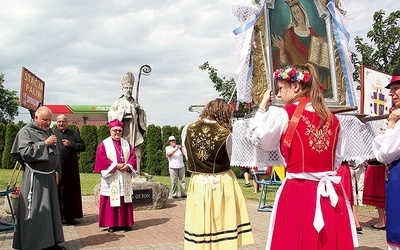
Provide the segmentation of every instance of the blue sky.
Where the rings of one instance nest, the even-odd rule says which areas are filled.
[[[188,112],[188,106],[195,104],[204,104],[218,95],[206,73],[197,67],[206,61],[219,70],[219,75],[229,78],[235,76],[231,73],[235,67],[236,51],[235,37],[232,32],[239,24],[232,12],[233,0],[210,1],[155,0],[151,1],[107,0],[61,0],[55,1],[35,0],[4,1],[0,10],[0,55],[0,72],[5,74],[5,88],[19,92],[21,77],[21,68],[25,67],[45,81],[45,104],[90,104],[109,105],[121,95],[120,76],[129,71],[133,72],[137,78],[139,68],[146,63],[152,67],[151,75],[141,77],[139,97],[139,101],[147,112],[148,124],[180,126],[195,120],[199,114]],[[348,29],[351,35],[351,43],[354,48],[354,36],[366,37],[366,33],[371,29],[373,13],[382,8],[387,14],[400,8],[400,1],[384,0],[371,0],[362,4],[356,0],[343,1],[354,14],[349,23]],[[29,119],[28,111],[21,108],[16,121]]]

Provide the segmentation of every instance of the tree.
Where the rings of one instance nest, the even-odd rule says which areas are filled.
[[[161,167],[162,157],[164,157],[163,150],[163,143],[161,140],[161,128],[158,126],[152,124],[147,127],[146,138],[146,143],[145,147],[146,153],[146,157],[145,168],[146,172],[152,174],[161,175],[162,171]]]
[[[233,110],[233,117],[243,117],[247,114],[252,112],[253,103],[247,103],[243,102],[237,107],[235,103],[237,99],[236,90],[236,84],[234,78],[227,79],[224,77],[220,78],[217,74],[218,70],[209,65],[208,60],[201,65],[200,64],[199,69],[204,70],[209,74],[209,79],[214,83],[214,87],[217,92],[219,92],[219,96],[229,102],[230,100],[231,107]]]
[[[6,128],[4,149],[2,157],[2,168],[7,169],[11,169],[15,166],[16,160],[12,157],[10,153],[16,136],[20,128],[19,126],[11,122],[7,124]]]
[[[93,125],[86,124],[82,126],[80,133],[81,137],[85,144],[85,151],[80,153],[79,160],[78,165],[79,163],[80,172],[83,173],[93,173],[93,171],[96,155],[98,143],[97,140],[98,137],[97,132],[97,126]]]
[[[201,65],[199,67],[200,70],[203,70],[207,72],[209,76],[209,78],[214,84],[214,89],[221,94],[218,95],[228,101],[231,99],[232,93],[234,93],[232,99],[232,100],[236,100],[235,82],[234,78],[227,79],[223,76],[222,78],[218,77],[218,70],[213,67],[209,65],[208,60]]]
[[[98,132],[98,136],[97,140],[99,144],[101,142],[105,139],[110,136],[110,127],[107,125],[101,125],[96,129],[98,129],[97,134]]]
[[[5,89],[3,84],[4,82],[4,74],[0,73],[0,122],[3,123],[8,123],[12,121],[13,121],[15,116],[18,115],[18,110],[19,100],[16,94],[18,92],[14,91],[11,91],[7,89]]]
[[[2,158],[4,150],[5,144],[6,132],[6,128],[5,124],[1,123],[0,124],[0,154],[1,158]],[[0,160],[0,169],[2,165],[1,161]]]
[[[371,29],[366,35],[374,45],[370,45],[364,42],[362,38],[356,36],[355,41],[355,46],[357,51],[361,56],[360,60],[357,55],[353,53],[353,62],[356,69],[354,76],[354,80],[360,82],[360,71],[361,65],[368,66],[390,74],[394,71],[394,69],[400,66],[400,27],[398,24],[400,21],[400,10],[390,13],[388,17],[384,19],[385,12],[381,10],[375,12],[373,18],[374,22]]]

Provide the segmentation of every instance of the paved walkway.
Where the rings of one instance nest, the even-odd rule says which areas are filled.
[[[97,216],[98,210],[95,204],[93,196],[83,196],[84,218],[80,219],[78,224],[74,226],[63,226],[64,231],[65,241],[62,245],[69,249],[77,249],[138,250],[176,250],[183,249],[184,214],[185,210],[185,199],[169,199],[164,209],[158,210],[135,211],[135,224],[132,231],[126,232],[108,233],[106,229],[99,228],[97,222]],[[370,250],[387,249],[385,238],[385,231],[372,229],[370,226],[377,222],[377,211],[369,212],[363,211],[359,213],[359,217],[364,233],[359,235],[360,247],[356,250]],[[247,206],[255,240],[254,244],[241,247],[240,250],[258,250],[265,249],[267,230],[270,214],[269,212],[257,212],[257,203],[253,201],[248,201]],[[5,250],[12,249],[12,242],[13,234],[11,230],[7,232],[0,232],[0,249]],[[10,221],[12,217],[4,211],[3,200],[0,203],[0,220]]]

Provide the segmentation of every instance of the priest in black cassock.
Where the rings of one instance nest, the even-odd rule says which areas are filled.
[[[78,161],[78,153],[85,151],[85,144],[81,138],[79,132],[68,128],[68,120],[65,114],[60,114],[57,118],[57,128],[54,132],[57,137],[58,148],[60,154],[61,176],[58,184],[59,200],[63,223],[70,225],[74,225],[78,222],[75,219],[83,218],[82,199]]]

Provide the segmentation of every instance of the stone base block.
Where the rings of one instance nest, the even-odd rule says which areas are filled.
[[[159,182],[150,181],[134,180],[133,183],[133,190],[148,189],[152,189],[152,202],[150,203],[135,204],[135,201],[133,207],[134,207],[134,211],[145,210],[162,209],[166,203],[168,199],[169,195],[169,191],[168,187],[164,184]],[[100,193],[100,182],[94,188],[94,192],[95,202],[98,208],[99,206],[100,196],[99,191]]]

